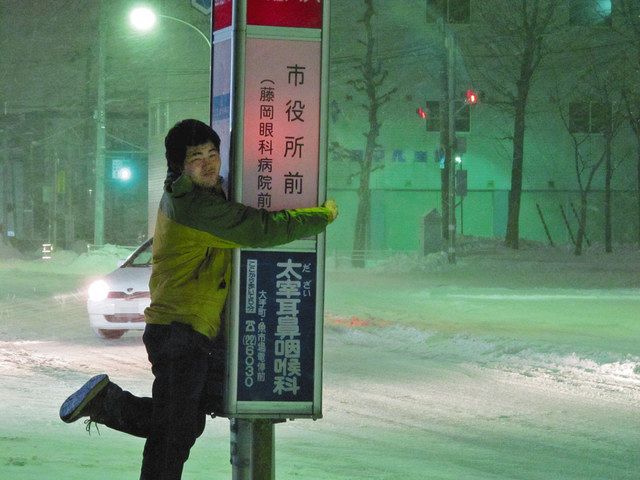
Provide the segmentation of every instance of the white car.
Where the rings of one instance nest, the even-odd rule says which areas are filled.
[[[92,283],[88,290],[87,308],[91,326],[98,337],[108,339],[118,339],[128,330],[143,330],[145,326],[144,317],[144,309],[150,305],[149,281],[151,273],[152,250],[151,252],[152,239],[149,239],[132,253],[117,269]]]

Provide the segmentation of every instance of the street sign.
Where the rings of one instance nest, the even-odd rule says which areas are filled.
[[[240,368],[237,380],[237,402],[312,402],[314,394],[315,330],[314,320],[316,307],[316,278],[317,262],[315,252],[289,252],[243,251],[241,255],[240,288],[244,301],[240,309],[240,335],[238,339],[239,361]]]
[[[243,195],[243,203],[257,207],[275,210],[314,206],[318,198],[318,180],[320,101],[320,42],[262,39],[249,38],[247,42],[245,81]]]
[[[325,200],[326,188],[329,0],[280,1],[266,0],[215,0],[213,12],[211,123],[222,139],[222,175],[228,179],[225,186],[232,199],[257,208],[276,210],[319,205]],[[324,266],[324,238],[324,234],[271,249],[235,249],[226,330],[228,351],[226,388],[224,394],[224,414],[231,419],[231,442],[233,478],[237,480],[272,480],[275,476],[274,424],[285,419],[321,417]]]
[[[207,15],[211,14],[212,8],[212,0],[191,0],[191,5],[196,9],[202,13]]]
[[[278,2],[271,0],[215,0],[213,5],[212,80],[211,124],[221,137],[222,176],[230,180],[226,186],[233,199],[253,207],[274,210],[315,206],[323,202],[326,194],[326,105],[328,85],[328,47],[328,1]],[[236,252],[229,304],[228,333],[228,379],[225,397],[225,415],[238,419],[321,418],[324,266],[324,234],[272,249],[243,249]]]

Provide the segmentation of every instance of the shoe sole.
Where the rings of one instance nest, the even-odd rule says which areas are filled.
[[[109,382],[109,377],[105,374],[101,374],[95,376],[90,379],[78,390],[66,399],[60,408],[59,414],[62,421],[66,423],[72,423],[82,416],[82,411],[91,400],[106,387]]]

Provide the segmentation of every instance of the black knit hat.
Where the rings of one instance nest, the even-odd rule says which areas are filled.
[[[198,120],[192,119],[186,119],[179,122],[170,129],[165,138],[165,149],[168,169],[176,174],[180,174],[183,170],[187,147],[200,145],[211,141],[218,150],[220,146],[220,138],[216,132],[208,125]]]

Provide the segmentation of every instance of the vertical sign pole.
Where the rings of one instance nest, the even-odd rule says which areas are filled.
[[[231,448],[232,480],[275,480],[275,433],[274,422],[269,419],[245,419],[231,418]]]
[[[316,206],[325,200],[326,184],[329,0],[278,2],[271,0],[214,0],[212,27],[212,126],[221,137],[222,174],[229,197],[250,206],[272,211]],[[239,249],[234,251],[226,331],[228,351],[224,414],[231,419],[231,457],[234,480],[272,480],[275,476],[274,425],[289,418],[321,418],[324,266],[324,238],[324,234],[316,237],[298,240],[285,246],[268,249]]]

